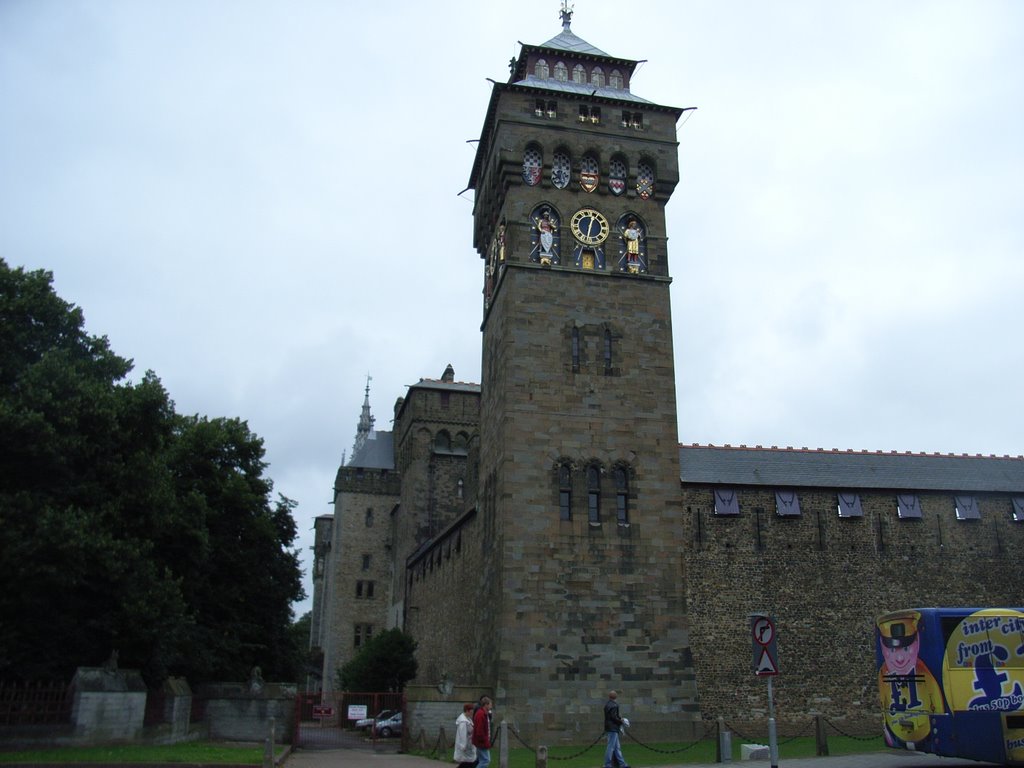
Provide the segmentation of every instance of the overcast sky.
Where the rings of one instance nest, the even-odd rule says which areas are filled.
[[[243,418],[264,439],[275,489],[294,500],[307,569],[314,516],[331,513],[332,480],[344,452],[350,452],[368,373],[377,428],[388,429],[394,400],[421,377],[438,378],[450,362],[458,380],[479,382],[482,263],[471,244],[472,192],[464,194],[491,87],[486,78],[505,81],[519,41],[538,45],[560,33],[559,0],[412,2],[0,0],[0,256],[12,266],[52,269],[58,294],[83,308],[89,333],[108,336],[114,351],[135,361],[134,378],[155,370],[182,413]],[[667,209],[681,442],[1020,455],[1024,441],[1022,310],[1024,270],[1024,2],[932,1],[576,0],[572,32],[616,57],[644,60],[632,82],[633,93],[660,104],[697,108],[678,123],[681,181]]]

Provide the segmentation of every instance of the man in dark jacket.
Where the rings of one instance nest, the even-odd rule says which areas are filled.
[[[622,768],[629,768],[625,761],[621,750],[620,737],[621,727],[630,725],[628,719],[621,717],[618,704],[616,691],[612,690],[609,694],[609,698],[604,707],[604,729],[607,741],[606,751],[604,761],[604,768],[612,768],[616,765]]]

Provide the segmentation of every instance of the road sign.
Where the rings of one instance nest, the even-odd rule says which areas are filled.
[[[334,713],[334,707],[322,705],[314,705],[312,709],[313,718],[326,718],[333,717]]]
[[[779,674],[778,658],[776,640],[776,630],[773,618],[763,614],[755,614],[750,616],[750,624],[752,640],[752,664],[755,675],[762,676],[773,676]]]

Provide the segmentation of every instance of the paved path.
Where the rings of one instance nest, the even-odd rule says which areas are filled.
[[[343,749],[324,750],[293,750],[284,762],[284,768],[435,768],[455,765],[450,761],[443,761],[392,752],[375,752],[365,749]],[[779,768],[952,768],[962,766],[985,768],[991,764],[967,760],[937,757],[923,754],[888,752],[877,752],[846,756],[806,758],[796,759],[780,759]],[[735,761],[731,763],[690,764],[661,767],[668,768],[769,768],[769,760]],[[496,754],[491,768],[501,768]],[[640,761],[633,764],[633,768],[643,768],[644,763]],[[595,768],[600,768],[601,756],[595,762]],[[557,762],[549,762],[549,768],[557,768]]]

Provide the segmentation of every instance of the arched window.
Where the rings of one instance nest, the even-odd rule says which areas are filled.
[[[600,525],[601,521],[600,516],[600,468],[595,465],[590,465],[587,469],[588,511],[588,520],[591,525]]]
[[[653,167],[648,163],[642,162],[638,165],[637,174],[637,191],[641,198],[645,200],[654,195],[655,186],[655,175]]]
[[[600,67],[595,67],[591,74],[591,84],[595,87],[603,87],[605,83],[605,79],[603,71]]]
[[[587,192],[593,192],[599,184],[599,163],[595,156],[588,154],[581,159],[580,170],[580,185],[583,190]]]
[[[539,59],[535,65],[535,75],[541,79],[547,79],[549,76],[549,70],[548,65],[545,59]]]
[[[606,328],[604,331],[603,337],[604,369],[605,375],[610,375],[612,372],[612,335],[610,330]]]
[[[449,453],[451,450],[451,439],[449,434],[446,430],[442,430],[437,433],[434,442],[434,447],[436,452]]]
[[[622,89],[624,84],[623,77],[620,71],[616,69],[613,69],[609,76],[609,87],[616,89]]]
[[[553,157],[551,175],[552,184],[559,189],[565,189],[568,185],[571,174],[571,164],[569,156],[565,151],[556,151]]]
[[[615,195],[619,195],[623,194],[626,188],[627,178],[627,166],[625,160],[620,156],[611,158],[609,169],[609,190]]]
[[[573,82],[581,84],[585,84],[587,80],[586,75],[586,69],[580,64],[578,64],[573,67],[572,76]]]
[[[568,70],[566,66],[563,62],[560,61],[556,63],[554,70],[554,78],[556,81],[565,82],[568,80]]]
[[[574,373],[578,373],[580,369],[580,332],[578,327],[573,327],[571,334],[571,355],[572,369]]]
[[[625,468],[621,467],[617,467],[613,474],[616,493],[616,517],[618,526],[629,526],[628,494],[629,493],[628,482],[628,474]]]
[[[458,499],[461,500],[464,498],[464,482],[462,478],[459,478],[457,482],[456,494]]]
[[[367,508],[365,515],[364,521],[366,527],[373,527],[373,512],[372,508]]]
[[[542,173],[543,156],[539,147],[535,146],[530,146],[526,148],[523,157],[523,177],[525,182],[531,186],[536,185],[540,182]],[[542,113],[542,108],[537,110]]]
[[[561,520],[571,520],[571,469],[568,462],[561,462],[558,467],[559,503],[559,515]]]

